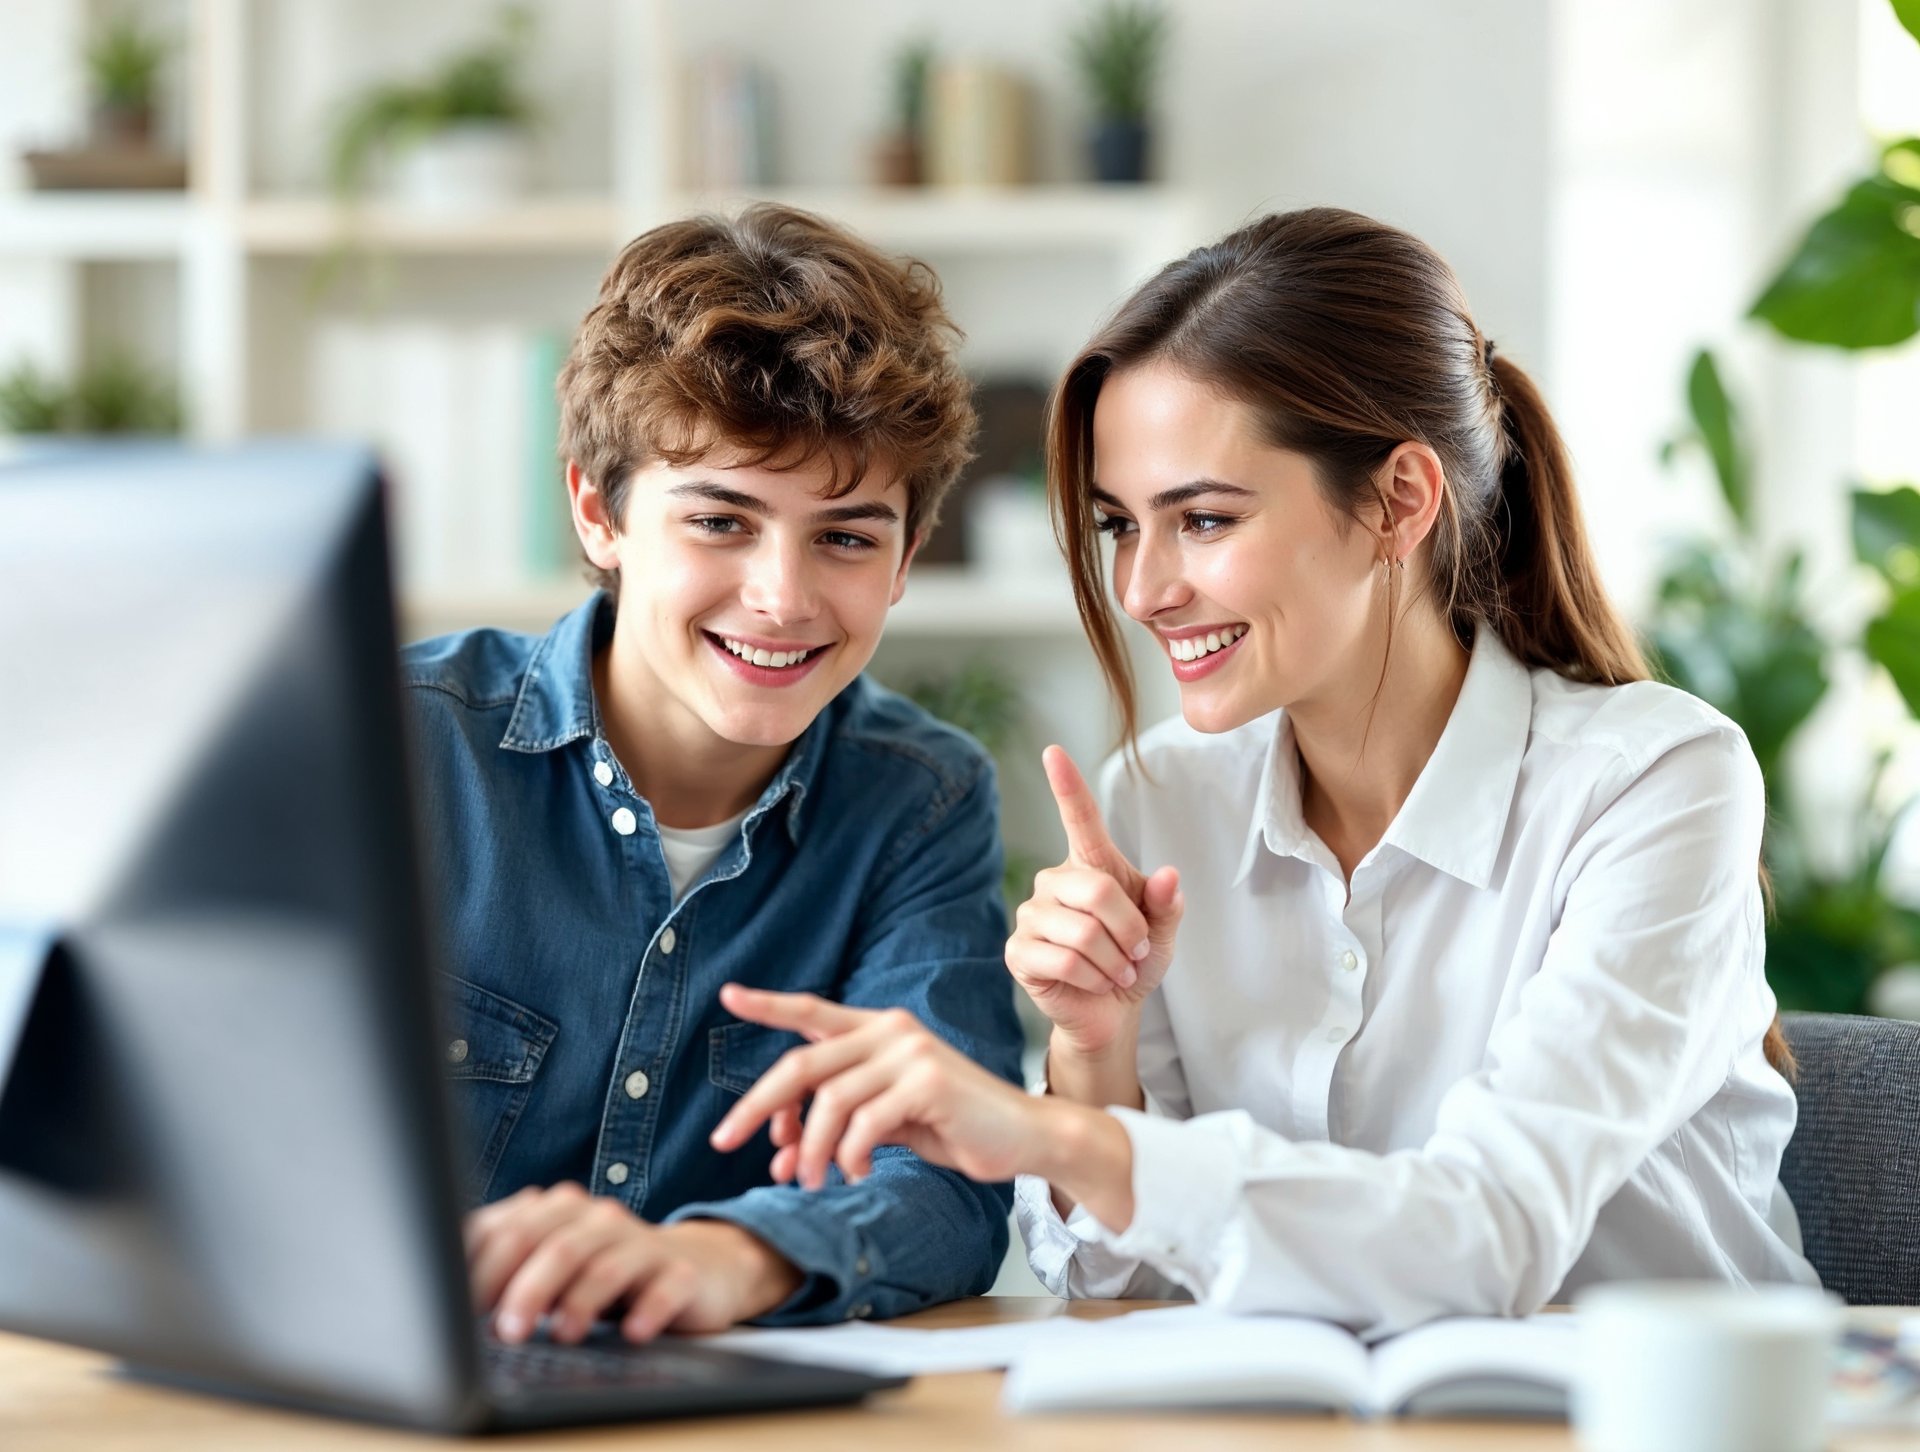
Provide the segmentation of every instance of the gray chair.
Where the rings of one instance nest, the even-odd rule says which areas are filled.
[[[1799,1119],[1782,1164],[1781,1179],[1797,1210],[1806,1255],[1826,1287],[1852,1304],[1920,1305],[1920,1023],[1833,1014],[1787,1013],[1782,1026],[1798,1062]]]

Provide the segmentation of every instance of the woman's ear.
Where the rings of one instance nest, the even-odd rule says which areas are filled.
[[[566,481],[574,527],[589,561],[599,569],[611,571],[619,567],[616,539],[617,533],[606,497],[595,483],[585,475],[575,460],[569,458],[566,468]]]
[[[1383,553],[1388,564],[1404,562],[1431,533],[1438,516],[1446,488],[1445,470],[1436,452],[1426,444],[1408,441],[1396,446],[1378,474],[1378,487],[1384,514],[1378,525]]]

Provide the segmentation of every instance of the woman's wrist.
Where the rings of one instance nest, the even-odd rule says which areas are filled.
[[[1132,1108],[1143,1108],[1144,1099],[1137,1073],[1137,1024],[1133,1024],[1106,1044],[1091,1049],[1078,1044],[1057,1028],[1050,1035],[1046,1063],[1046,1083],[1050,1095],[1099,1108],[1111,1104]]]
[[[1036,1143],[1029,1158],[1031,1172],[1045,1180],[1055,1193],[1055,1204],[1082,1204],[1109,1230],[1122,1233],[1133,1219],[1132,1154],[1131,1140],[1119,1119],[1101,1109],[1067,1100],[1042,1098],[1033,1101],[1036,1115]]]

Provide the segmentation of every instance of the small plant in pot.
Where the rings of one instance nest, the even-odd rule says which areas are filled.
[[[89,37],[84,53],[91,94],[91,131],[96,145],[126,149],[143,149],[152,145],[154,113],[160,73],[170,52],[168,42],[129,11],[121,8],[108,14]]]
[[[1150,135],[1148,116],[1168,27],[1167,13],[1155,0],[1102,0],[1072,38],[1075,57],[1094,104],[1094,119],[1089,144],[1094,175],[1100,182],[1137,183],[1146,180]]]
[[[526,187],[528,133],[536,114],[520,72],[532,29],[532,13],[521,5],[503,10],[492,38],[447,60],[436,73],[421,81],[381,84],[361,93],[342,112],[333,137],[332,178],[336,194],[351,201],[365,193],[379,163],[394,194],[411,204],[442,209],[494,206],[520,195]]]

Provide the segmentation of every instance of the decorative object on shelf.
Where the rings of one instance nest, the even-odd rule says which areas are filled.
[[[1707,701],[1742,726],[1760,767],[1770,808],[1763,853],[1771,876],[1772,910],[1767,928],[1767,972],[1782,1007],[1853,1013],[1886,1009],[1887,974],[1920,960],[1920,912],[1891,895],[1883,873],[1896,826],[1914,802],[1885,803],[1882,782],[1891,754],[1881,751],[1848,828],[1847,862],[1837,870],[1811,848],[1812,830],[1790,779],[1790,744],[1826,695],[1834,675],[1884,668],[1915,714],[1920,711],[1920,495],[1910,487],[1852,494],[1852,529],[1858,559],[1880,576],[1887,606],[1858,636],[1829,641],[1814,626],[1803,552],[1796,547],[1775,559],[1765,550],[1752,514],[1752,449],[1712,354],[1702,351],[1690,371],[1687,390],[1691,429],[1678,443],[1705,450],[1727,506],[1732,536],[1724,542],[1694,540],[1678,550],[1660,585],[1647,641],[1662,676]]]
[[[892,128],[877,144],[874,155],[875,180],[881,186],[915,186],[925,180],[924,153],[928,82],[933,59],[932,43],[920,39],[905,46],[896,55],[893,67],[893,109]]]
[[[177,435],[181,430],[181,412],[177,388],[171,380],[125,352],[115,351],[82,368],[70,386],[24,361],[0,378],[0,433],[19,435]]]
[[[421,81],[385,83],[368,89],[344,106],[332,140],[331,175],[336,194],[351,201],[362,195],[377,176],[398,201],[430,210],[453,211],[495,209],[523,195],[528,187],[530,134],[536,113],[521,72],[533,30],[532,12],[524,5],[510,5],[501,11],[492,37],[446,60],[436,73]]]
[[[1093,102],[1094,118],[1089,138],[1089,154],[1095,178],[1104,183],[1139,183],[1146,180],[1150,145],[1149,117],[1154,83],[1159,69],[1168,28],[1167,12],[1152,0],[1101,0],[1072,38],[1073,53]]]
[[[112,11],[94,28],[84,51],[90,98],[90,133],[86,144],[72,149],[28,151],[22,154],[33,188],[42,190],[131,189],[180,189],[187,183],[184,157],[156,145],[154,135],[160,76],[173,46],[123,6]]]
[[[938,187],[1022,186],[1032,180],[1032,151],[1029,93],[1023,78],[1004,67],[987,61],[948,58],[935,61],[929,72],[924,160],[927,180]]]
[[[687,149],[682,162],[687,187],[699,193],[739,193],[772,186],[777,179],[774,158],[774,106],[771,84],[764,69],[744,56],[728,51],[714,51],[688,64],[683,74],[684,135]]]
[[[965,497],[966,552],[971,566],[986,578],[998,580],[1065,578],[1051,524],[1044,483],[1037,471],[1030,474],[1005,473],[983,479],[969,489]]]

